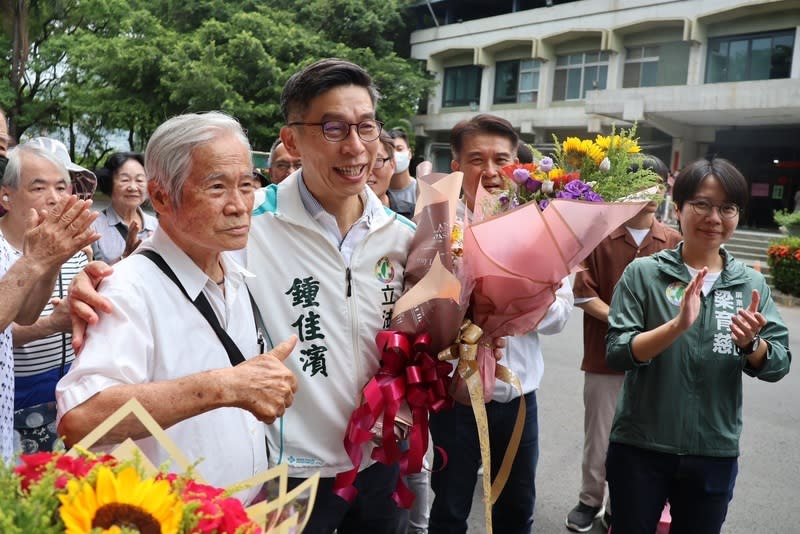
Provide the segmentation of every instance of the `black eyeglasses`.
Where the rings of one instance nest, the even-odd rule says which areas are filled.
[[[377,157],[374,166],[373,164],[373,169],[379,169],[384,167],[388,161],[395,159],[391,156],[385,158]]]
[[[369,119],[356,123],[351,123],[335,120],[318,123],[302,122],[293,122],[288,124],[288,126],[321,126],[323,137],[327,140],[333,142],[340,142],[345,140],[348,136],[352,127],[356,127],[356,131],[360,139],[365,142],[370,142],[376,140],[380,135],[383,125],[381,122],[373,119]]]
[[[740,211],[740,207],[733,203],[724,203],[719,205],[715,205],[708,201],[700,199],[702,200],[696,200],[688,201],[688,203],[693,209],[696,214],[702,216],[707,216],[711,214],[715,207],[719,212],[721,217],[729,219],[737,216]]]
[[[300,159],[296,161],[289,162],[281,161],[276,162],[271,166],[279,170],[285,172],[291,169],[296,170],[302,167]]]

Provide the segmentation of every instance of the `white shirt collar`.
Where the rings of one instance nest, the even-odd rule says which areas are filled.
[[[146,240],[142,246],[154,250],[159,253],[173,270],[190,297],[194,300],[210,280],[207,274],[203,272],[185,252],[178,247],[163,228],[158,226],[151,237]],[[221,260],[225,275],[229,282],[238,286],[243,283],[245,278],[254,277],[252,273],[237,263],[228,252],[222,252]],[[210,282],[216,286],[215,281]]]

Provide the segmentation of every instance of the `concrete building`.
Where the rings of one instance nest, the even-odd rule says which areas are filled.
[[[439,83],[428,97],[427,105],[413,121],[418,143],[417,152],[432,160],[437,170],[449,170],[448,132],[458,121],[484,111],[509,119],[524,139],[546,153],[552,149],[553,136],[591,136],[636,123],[644,151],[660,156],[673,170],[696,158],[711,153],[733,160],[751,181],[752,205],[741,221],[741,226],[772,227],[772,209],[793,208],[793,195],[800,187],[800,56],[796,45],[800,31],[800,0],[430,0],[418,2],[413,9],[418,29],[411,34],[411,57],[422,60]]]

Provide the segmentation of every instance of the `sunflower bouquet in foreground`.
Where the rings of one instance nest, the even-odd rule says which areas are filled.
[[[136,460],[121,461],[110,455],[98,456],[85,452],[74,455],[44,452],[22,456],[17,467],[0,465],[0,531],[6,534],[27,533],[47,534],[126,533],[157,534],[211,533],[228,534],[254,534],[262,532],[262,528],[251,520],[240,501],[221,489],[198,482],[189,473],[182,475],[160,473],[149,477]]]
[[[483,216],[492,216],[515,208],[529,202],[534,202],[543,210],[555,199],[577,200],[593,202],[615,202],[645,192],[636,199],[650,198],[658,194],[661,178],[654,172],[639,165],[643,159],[636,135],[636,126],[629,129],[613,130],[610,135],[597,135],[594,140],[569,137],[562,142],[554,137],[555,150],[551,157],[534,150],[534,163],[513,164],[503,167],[502,172],[506,185],[505,190],[484,200],[481,206]]]

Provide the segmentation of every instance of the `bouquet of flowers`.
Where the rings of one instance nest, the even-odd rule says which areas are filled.
[[[110,416],[69,452],[44,452],[21,456],[16,467],[0,462],[0,531],[4,534],[250,534],[297,534],[302,531],[314,502],[319,476],[312,477],[291,491],[287,491],[288,469],[285,463],[226,489],[207,484],[165,432],[135,399],[131,399]],[[96,455],[87,450],[126,416],[134,416],[147,429],[158,444],[169,453],[169,461],[158,470],[132,440],[128,439],[108,454]],[[247,488],[256,490],[248,508],[234,495]],[[171,463],[178,465],[183,473],[168,472],[165,467]]]
[[[636,194],[639,200],[658,195],[661,178],[655,172],[640,165],[642,159],[635,126],[629,129],[622,129],[618,134],[614,129],[609,136],[599,135],[593,140],[568,137],[562,143],[554,136],[555,150],[553,157],[543,155],[533,148],[535,162],[509,165],[502,169],[506,184],[505,190],[493,198],[486,199],[482,208],[483,217],[495,215],[534,201],[543,211],[554,199],[577,200],[593,202],[617,202]]]
[[[160,473],[153,477],[148,477],[136,460],[119,460],[110,455],[98,456],[84,451],[75,456],[59,452],[43,452],[22,456],[16,468],[0,466],[0,531],[8,534],[33,532],[42,533],[153,533],[254,534],[262,532],[262,528],[249,518],[241,502],[221,489],[195,481],[191,474]]]

